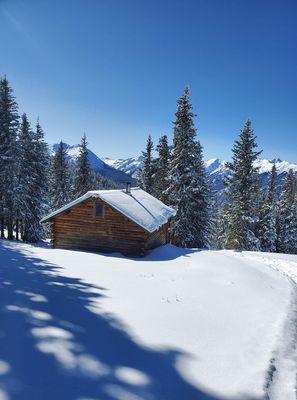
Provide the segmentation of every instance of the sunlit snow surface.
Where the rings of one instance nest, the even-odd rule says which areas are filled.
[[[182,250],[169,245],[157,249],[144,259],[131,259],[116,255],[106,255],[64,250],[0,241],[0,400],[62,399],[69,400],[202,400],[253,400],[296,400],[296,300],[297,256],[247,252]]]

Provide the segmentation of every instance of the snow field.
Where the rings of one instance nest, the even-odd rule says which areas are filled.
[[[295,287],[289,278],[275,269],[275,263],[290,265],[290,274],[294,272],[295,256],[277,255],[267,266],[270,257],[263,253],[184,250],[169,245],[156,249],[144,259],[130,259],[115,255],[106,255],[46,248],[15,243],[0,242],[0,266],[6,267],[9,274],[2,281],[2,287],[10,290],[21,273],[22,279],[16,294],[8,299],[1,298],[2,321],[18,315],[20,319],[17,340],[21,342],[29,337],[36,357],[35,366],[46,385],[48,394],[42,393],[44,399],[57,397],[56,383],[61,382],[64,399],[116,399],[120,400],[183,399],[195,400],[246,399],[294,400],[296,364],[291,355],[294,348],[295,300]],[[24,372],[26,352],[16,358],[12,349],[15,344],[11,342],[0,362],[0,373],[5,383],[0,388],[8,400],[23,400],[22,393],[30,393],[30,399],[40,399],[42,388]],[[18,382],[19,392],[15,393],[7,383],[13,379]],[[70,393],[75,385],[72,380],[80,384],[71,398]]]

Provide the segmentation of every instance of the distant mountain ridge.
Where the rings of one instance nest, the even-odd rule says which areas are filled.
[[[134,177],[136,177],[138,171],[142,165],[144,157],[142,156],[137,157],[139,158],[133,157],[125,159],[113,159],[106,157],[102,158],[103,161],[114,168],[122,171]]]
[[[100,158],[93,152],[88,148],[88,157],[91,167],[94,171],[98,173],[102,176],[112,181],[120,184],[124,184],[128,181],[132,181],[133,184],[135,184],[135,180],[131,176],[125,172],[110,165],[109,165]],[[66,151],[67,160],[71,163],[75,163],[79,153],[80,145],[69,145],[64,142],[64,147]],[[50,152],[53,156],[57,151],[59,144],[55,144],[50,147]]]
[[[266,187],[273,164],[275,164],[278,176],[277,181],[278,186],[281,185],[287,172],[291,169],[297,174],[297,164],[292,163],[278,159],[269,160],[265,159],[259,159],[254,164],[259,170],[261,186]],[[218,158],[206,160],[205,165],[206,172],[209,178],[209,181],[214,191],[220,193],[224,187],[223,182],[224,177],[230,173],[230,171],[226,165],[226,161]],[[103,158],[110,166],[132,175],[134,177],[136,177],[138,170],[142,165],[143,157],[138,157],[123,159],[117,159]]]
[[[115,182],[123,184],[132,178],[132,183],[136,184],[136,179],[137,173],[142,165],[143,161],[143,156],[135,157],[115,159],[104,157],[100,158],[95,153],[88,149],[89,160],[93,170],[98,172],[103,176],[114,181]],[[254,164],[259,170],[261,186],[266,186],[268,181],[272,166],[275,164],[277,172],[279,186],[282,182],[287,172],[291,169],[297,174],[297,164],[277,159],[270,160],[264,159],[259,159]],[[219,192],[223,189],[223,179],[230,172],[226,165],[226,161],[218,158],[214,158],[205,162],[205,169],[214,191]],[[79,149],[79,145],[74,145],[72,146],[65,144],[68,159],[72,162],[74,162],[78,155]],[[58,145],[57,143],[51,147],[52,154],[56,152]]]

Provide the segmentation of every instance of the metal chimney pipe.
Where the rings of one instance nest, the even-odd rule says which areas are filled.
[[[126,192],[127,194],[131,194],[131,182],[126,182]]]

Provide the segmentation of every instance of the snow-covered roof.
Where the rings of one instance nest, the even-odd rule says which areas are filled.
[[[41,222],[46,222],[58,215],[84,201],[91,198],[96,198],[100,199],[143,228],[150,233],[156,230],[165,223],[167,222],[170,217],[175,215],[176,211],[163,203],[140,188],[131,188],[130,194],[123,190],[104,190],[90,191],[59,209],[51,213],[42,219]]]

